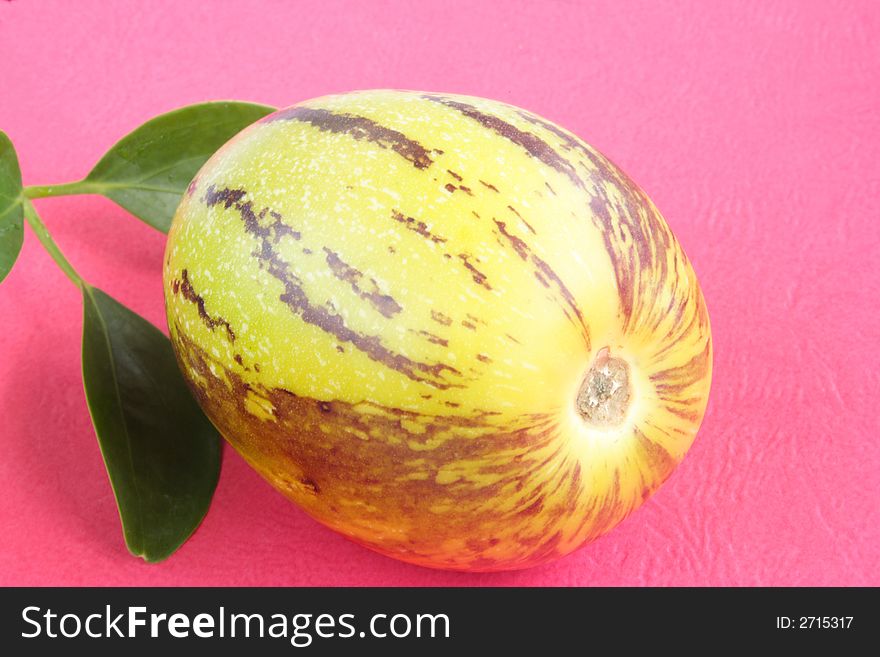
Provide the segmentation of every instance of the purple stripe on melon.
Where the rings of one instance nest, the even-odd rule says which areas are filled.
[[[282,121],[297,121],[310,124],[322,131],[337,134],[346,134],[357,140],[362,140],[374,143],[383,148],[389,148],[409,161],[418,169],[426,169],[433,163],[428,150],[418,142],[395,130],[366,117],[343,113],[338,113],[326,109],[295,106],[272,114],[261,120],[264,124]]]
[[[278,298],[296,315],[306,322],[334,336],[341,342],[348,342],[374,360],[412,379],[440,389],[462,386],[442,380],[443,374],[461,375],[454,367],[441,363],[426,363],[413,360],[386,347],[377,336],[360,333],[348,327],[342,317],[324,306],[312,304],[302,287],[302,283],[290,270],[290,264],[282,259],[274,247],[270,231],[266,231],[260,224],[250,202],[241,202],[247,192],[242,189],[216,189],[213,184],[207,191],[204,202],[210,207],[221,203],[227,208],[234,208],[239,214],[247,233],[260,240],[260,249],[254,253],[263,268],[284,286],[284,291]]]
[[[206,309],[206,302],[202,295],[197,293],[189,277],[189,273],[187,269],[183,269],[181,273],[181,279],[172,281],[172,289],[175,294],[180,293],[184,299],[192,303],[196,304],[199,315],[205,325],[213,332],[216,327],[223,327],[228,339],[231,343],[235,343],[236,335],[228,321],[220,316],[211,316]]]
[[[383,294],[379,291],[375,280],[369,279],[374,290],[368,291],[362,289],[364,274],[358,270],[342,260],[336,252],[324,247],[327,263],[335,277],[349,284],[354,292],[361,298],[369,302],[379,313],[388,318],[402,311],[402,307],[389,295]]]
[[[533,133],[522,130],[498,117],[481,111],[472,105],[446,97],[430,95],[423,95],[425,99],[452,108],[519,146],[525,149],[530,156],[568,177],[576,187],[584,188],[583,182],[572,165],[567,161],[546,142]]]
[[[605,157],[554,124],[521,109],[518,114],[524,119],[559,138],[563,150],[578,154],[591,164],[592,170],[580,162],[592,196],[590,207],[594,225],[602,232],[606,250],[614,268],[625,329],[629,328],[634,317],[648,322],[648,315],[659,311],[652,304],[643,309],[639,307],[639,298],[655,298],[671,277],[667,263],[667,254],[672,251],[675,258],[688,259],[671,238],[668,229],[653,209],[644,193],[627,174]],[[606,184],[614,185],[621,197],[622,204],[612,201],[605,189]],[[616,229],[625,229],[626,236],[616,234]],[[653,289],[646,289],[653,282]]]
[[[535,254],[524,240],[511,233],[507,230],[506,223],[493,219],[497,228],[521,259],[530,261],[535,267],[534,275],[545,287],[549,287],[548,280],[553,282],[568,308],[562,308],[567,317],[575,321],[569,313],[569,308],[577,318],[576,323],[580,326],[584,340],[589,347],[590,341],[590,332],[578,303],[574,296],[565,284],[548,263]]]

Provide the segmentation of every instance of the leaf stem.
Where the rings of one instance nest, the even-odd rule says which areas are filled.
[[[85,282],[68,261],[52,238],[47,229],[38,215],[30,200],[26,199],[23,202],[23,209],[26,220],[44,248],[65,274],[77,287],[82,288],[87,284]]]
[[[77,195],[99,193],[99,186],[88,180],[81,180],[72,182],[51,185],[35,186],[29,186],[24,188],[24,193],[26,198],[31,199],[71,195]]]

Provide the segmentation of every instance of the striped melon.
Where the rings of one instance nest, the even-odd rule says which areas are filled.
[[[276,112],[237,135],[206,163],[182,198],[168,240],[163,274],[169,329],[182,369],[203,409],[233,447],[267,480],[317,520],[374,550],[412,563],[455,570],[491,571],[529,567],[566,554],[613,528],[667,479],[692,443],[704,414],[711,378],[711,341],[708,315],[693,269],[655,206],[625,174],[595,149],[553,123],[513,106],[474,97],[382,90],[322,97]]]

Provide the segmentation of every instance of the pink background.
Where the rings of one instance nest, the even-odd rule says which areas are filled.
[[[492,575],[444,573],[401,564],[358,547],[318,525],[282,498],[227,448],[215,501],[203,525],[178,554],[157,567],[135,560],[124,549],[116,510],[87,414],[79,373],[81,310],[77,293],[28,233],[20,261],[0,290],[0,583],[110,585],[880,585],[880,442],[878,438],[878,257],[880,245],[880,5],[872,2],[395,2],[13,2],[0,2],[0,124],[19,150],[26,185],[81,178],[115,140],[158,112],[206,99],[233,98],[283,105],[332,92],[379,86],[477,94],[518,104],[563,124],[602,150],[641,183],[664,213],[696,266],[712,317],[716,354],[713,394],[702,431],[686,460],[660,492],[609,536],[556,563],[527,571]],[[164,327],[160,268],[164,238],[101,197],[40,200],[37,209],[83,276]]]

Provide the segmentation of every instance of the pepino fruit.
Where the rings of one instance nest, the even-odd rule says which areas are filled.
[[[660,486],[685,455],[702,420],[710,386],[712,353],[709,320],[694,270],[657,209],[629,177],[589,145],[545,119],[507,104],[472,97],[397,91],[367,91],[319,98],[273,113],[236,136],[207,162],[183,196],[169,235],[164,270],[168,324],[180,365],[204,411],[235,449],[267,480],[321,523],[380,553],[425,566],[478,572],[522,568],[563,556],[613,528]]]

